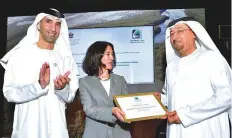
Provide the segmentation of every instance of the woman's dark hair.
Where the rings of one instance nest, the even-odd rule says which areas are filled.
[[[116,60],[114,48],[113,44],[110,43],[105,41],[97,41],[90,45],[90,46],[87,50],[86,54],[83,61],[82,68],[84,72],[90,76],[98,76],[99,74],[99,69],[100,69],[106,65],[102,64],[101,60],[108,45],[109,46],[112,48],[113,52],[114,59],[113,62],[113,67],[117,66],[116,65]],[[109,73],[113,72],[111,71],[113,70],[109,70]]]

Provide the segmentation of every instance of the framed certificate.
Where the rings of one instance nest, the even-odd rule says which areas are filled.
[[[153,119],[162,117],[166,115],[166,111],[167,111],[166,107],[161,103],[161,101],[154,96],[154,92],[144,92],[142,93],[129,94],[121,95],[115,95],[114,98],[115,103],[117,107],[121,109],[126,114],[124,118],[125,122],[131,122],[143,120]]]

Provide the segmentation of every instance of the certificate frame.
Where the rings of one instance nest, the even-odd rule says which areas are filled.
[[[154,92],[138,92],[140,93],[127,94],[117,95],[113,96],[113,99],[117,107],[121,109],[122,111],[122,106],[124,105],[120,105],[118,101],[118,98],[124,98],[133,97],[137,96],[136,97],[148,95],[149,97],[149,95],[155,98],[154,99],[154,100],[158,100],[157,101],[160,105],[162,109],[163,109],[166,113],[167,109],[162,103],[154,94]],[[167,114],[160,114],[156,115],[142,117],[132,118],[128,118],[124,117],[124,121],[129,123],[130,122],[141,121],[143,120],[158,119],[166,115]]]

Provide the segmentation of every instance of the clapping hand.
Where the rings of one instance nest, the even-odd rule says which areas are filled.
[[[64,88],[66,85],[67,84],[69,83],[71,79],[69,78],[68,77],[70,73],[70,71],[67,71],[63,76],[61,75],[57,76],[56,79],[52,80],[54,81],[54,85],[56,90],[60,90]]]
[[[40,70],[39,79],[39,83],[42,89],[44,89],[50,82],[50,67],[48,63],[46,61],[42,66]]]

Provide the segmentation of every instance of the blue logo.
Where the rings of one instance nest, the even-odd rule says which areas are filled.
[[[74,36],[74,35],[71,31],[69,34],[69,38],[73,38]]]
[[[132,39],[142,39],[142,31],[137,29],[133,29],[135,30],[132,30]]]

